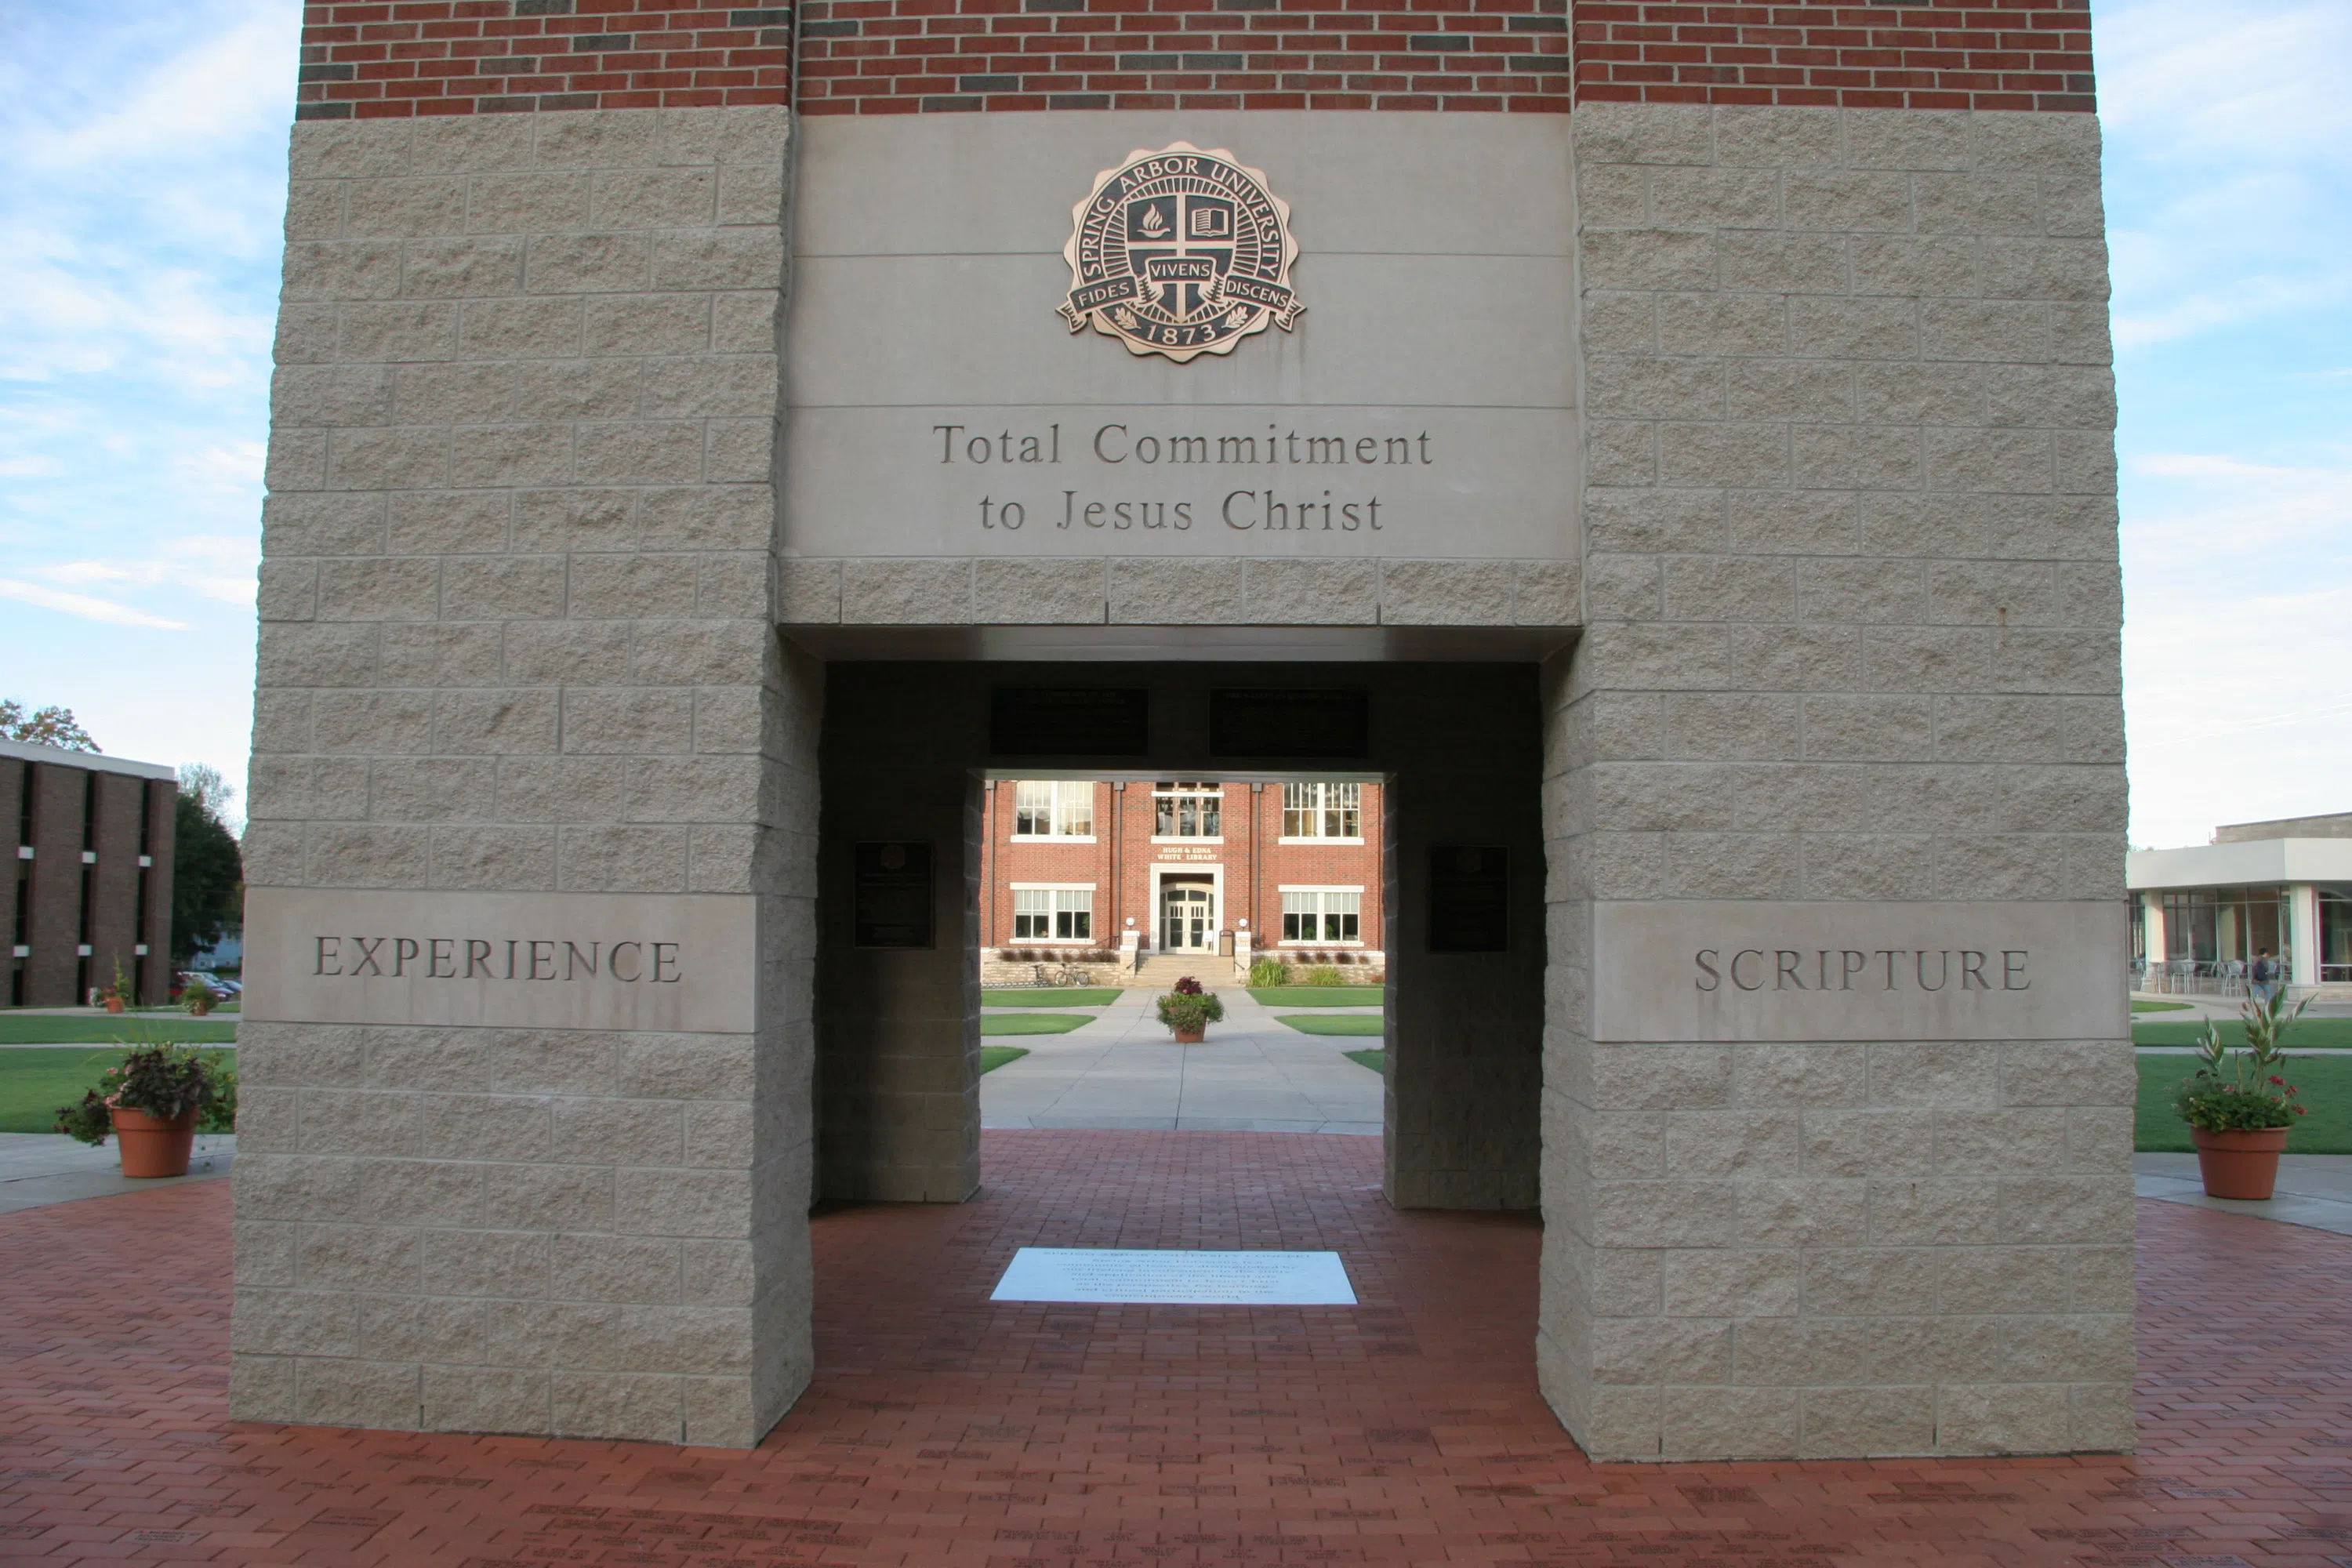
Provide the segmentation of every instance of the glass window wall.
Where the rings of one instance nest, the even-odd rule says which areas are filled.
[[[2288,889],[2278,886],[2175,889],[2162,894],[2166,965],[2175,975],[2193,977],[2242,978],[2255,957],[2264,951],[2284,963],[2291,922]]]

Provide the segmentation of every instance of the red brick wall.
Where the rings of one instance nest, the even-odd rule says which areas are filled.
[[[1282,786],[1269,783],[1260,796],[1255,885],[1252,926],[1259,948],[1279,948],[1282,933],[1282,886],[1360,887],[1360,945],[1379,950],[1382,945],[1381,859],[1382,826],[1381,785],[1367,783],[1362,788],[1362,844],[1281,845]]]
[[[1570,0],[803,0],[799,8],[799,105],[807,114],[1055,110],[1277,109],[1565,111],[1570,104]],[[793,95],[793,6],[679,5],[669,0],[320,0],[306,6],[298,117],[311,119],[784,103]],[[2094,107],[2088,0],[1935,0],[1927,4],[1722,4],[1701,0],[1573,0],[1573,94],[1582,100],[2078,110]]]
[[[782,104],[791,101],[791,6],[680,5],[660,0],[320,0],[305,6],[298,119],[337,119],[571,110]]]
[[[1692,103],[1814,105],[1873,108],[2089,110],[2095,109],[2089,0],[1935,0],[1928,4],[1723,4],[1699,0],[1575,0],[1573,47],[1577,100]]]
[[[804,113],[892,113],[986,110],[1356,110],[1565,111],[1569,105],[1566,0],[805,0],[799,102]]]

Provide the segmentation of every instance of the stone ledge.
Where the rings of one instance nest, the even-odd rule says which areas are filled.
[[[1110,559],[791,558],[779,563],[779,623],[798,626],[1572,626],[1581,623],[1581,572],[1575,561],[1444,560],[1248,561],[1192,556]]]

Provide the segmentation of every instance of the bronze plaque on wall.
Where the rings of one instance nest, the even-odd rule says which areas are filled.
[[[1149,752],[1149,692],[1145,689],[1002,687],[992,693],[991,752],[1001,756],[1129,757]]]
[[[933,921],[933,846],[928,841],[859,842],[855,846],[854,890],[854,944],[859,948],[928,949],[935,946]]]
[[[1430,850],[1427,951],[1433,952],[1501,952],[1508,950],[1508,882],[1507,850],[1499,846],[1436,846]]]
[[[1361,759],[1369,754],[1369,695],[1362,689],[1223,689],[1212,692],[1211,752],[1220,758]]]

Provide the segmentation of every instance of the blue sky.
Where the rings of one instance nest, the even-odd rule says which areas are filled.
[[[165,763],[210,762],[241,785],[250,719],[252,584],[299,0],[186,0],[135,6],[70,0],[0,0],[0,696],[73,707],[107,751]],[[2095,0],[2116,290],[2126,606],[2126,659],[2135,843],[2202,843],[2216,822],[2352,808],[2352,6],[2342,0]]]

